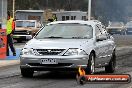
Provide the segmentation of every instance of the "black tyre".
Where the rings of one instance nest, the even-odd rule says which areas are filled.
[[[21,68],[21,74],[23,77],[27,77],[28,78],[33,77],[33,75],[34,71],[27,69],[25,69]]]
[[[21,39],[17,39],[17,40],[18,43],[22,43],[22,40]]]
[[[116,63],[116,56],[114,51],[111,58],[111,59],[108,65],[106,66],[105,67],[105,71],[108,73],[113,73],[115,71]]]
[[[89,58],[87,66],[85,70],[86,74],[94,74],[95,72],[95,56],[92,52],[89,56]]]

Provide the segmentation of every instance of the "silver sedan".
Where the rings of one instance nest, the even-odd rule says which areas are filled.
[[[34,38],[27,43],[22,50],[20,56],[20,65],[21,73],[23,77],[32,77],[35,70],[36,71],[42,71],[61,70],[75,70],[80,66],[84,68],[85,68],[86,73],[91,74],[95,73],[95,68],[98,67],[105,67],[105,71],[108,72],[114,72],[116,63],[116,57],[115,53],[116,49],[115,43],[113,37],[108,34],[101,22],[97,21],[77,21],[73,20],[75,21],[59,21],[53,22],[48,24],[39,31],[34,37]]]

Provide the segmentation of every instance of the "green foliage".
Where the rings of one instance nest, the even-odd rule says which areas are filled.
[[[16,6],[15,8],[18,10],[19,9],[20,10],[24,9],[22,10],[32,9],[36,9],[34,10],[40,9],[44,9],[49,8],[55,10],[59,9],[72,10],[86,10],[87,8],[87,0],[15,0]],[[12,4],[13,0],[8,0],[8,10],[12,10]]]

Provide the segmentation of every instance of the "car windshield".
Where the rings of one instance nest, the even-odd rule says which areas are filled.
[[[119,27],[123,26],[123,23],[121,22],[110,22],[112,23],[108,26],[115,27]]]
[[[113,31],[117,32],[116,31],[118,32],[122,30],[119,29],[109,29],[110,32]]]
[[[16,27],[35,27],[35,22],[25,21],[16,21]]]
[[[122,31],[119,29],[108,29],[108,33],[113,34],[120,34]]]
[[[88,25],[80,24],[53,24],[51,25],[45,26],[37,35],[36,37],[37,39],[42,38],[40,39],[45,38],[92,38],[93,31],[92,26]]]
[[[132,27],[132,21],[131,21],[127,23],[126,26],[127,27]]]

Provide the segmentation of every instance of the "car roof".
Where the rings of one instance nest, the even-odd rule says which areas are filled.
[[[97,20],[84,21],[82,20],[69,20],[65,21],[57,21],[49,23],[46,25],[57,24],[61,24],[59,23],[64,24],[62,23],[67,24],[72,23],[70,24],[74,23],[73,24],[75,23],[82,24],[92,25],[93,26],[97,24],[98,24],[102,23]]]

